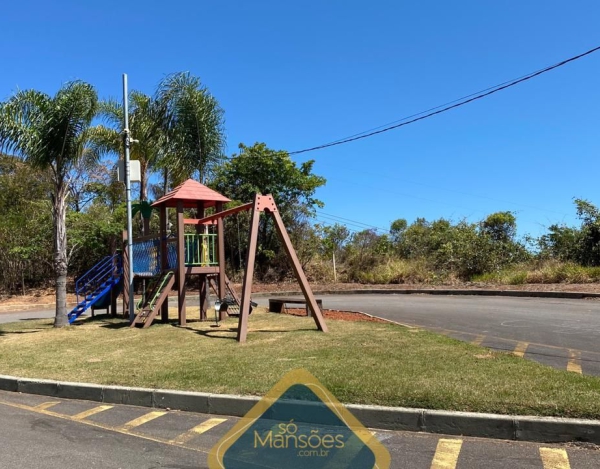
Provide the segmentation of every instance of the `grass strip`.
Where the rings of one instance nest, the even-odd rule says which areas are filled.
[[[492,352],[483,348],[425,331],[415,331],[391,324],[328,320],[330,334],[316,331],[313,320],[258,311],[251,315],[248,342],[240,345],[235,340],[236,319],[228,319],[216,328],[212,322],[189,322],[185,329],[173,324],[156,324],[147,330],[130,329],[124,320],[99,317],[85,320],[69,328],[53,329],[51,320],[35,320],[0,325],[0,373],[25,377],[232,394],[263,395],[289,370],[307,368],[342,402],[464,411],[589,418],[600,418],[600,379],[555,369],[503,353]],[[198,315],[189,307],[188,317]]]

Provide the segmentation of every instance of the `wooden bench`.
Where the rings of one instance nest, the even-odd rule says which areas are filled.
[[[269,301],[269,312],[279,313],[283,312],[286,304],[304,304],[306,308],[307,316],[312,318],[312,313],[305,299],[293,298],[270,298]],[[320,310],[322,310],[322,299],[315,299],[316,302]]]

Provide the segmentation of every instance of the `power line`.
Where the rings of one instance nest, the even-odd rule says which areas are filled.
[[[326,226],[332,227],[336,225],[330,221],[324,220],[317,218],[316,219],[316,220]],[[352,228],[347,225],[340,223],[342,225],[350,232],[353,234],[355,233],[359,233],[365,230],[359,230]]]
[[[460,99],[458,103],[443,107],[439,109],[440,106],[430,109],[438,109],[431,112],[424,111],[402,119],[400,119],[401,123],[385,127],[386,128],[365,133],[356,134],[347,138],[305,149],[289,152],[290,155],[295,155],[339,145],[373,136],[379,134],[411,124],[465,105],[511,87],[558,68],[600,50],[600,45],[583,53],[565,60],[553,65],[510,81],[487,89],[488,91],[472,94]],[[414,116],[420,117],[410,118]],[[425,115],[419,115],[425,113]]]
[[[381,228],[374,225],[368,224],[358,221],[338,216],[334,215],[328,214],[317,209],[319,216],[328,218],[334,221],[340,220],[341,224],[349,224],[359,227],[363,227],[377,230],[378,231],[389,232],[388,229]],[[347,222],[343,223],[342,222]]]

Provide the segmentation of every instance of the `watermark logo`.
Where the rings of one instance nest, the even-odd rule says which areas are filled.
[[[386,448],[307,370],[296,370],[289,373],[270,390],[212,449],[207,460],[211,469],[284,468],[288,469],[351,468],[355,469],[370,468],[384,469],[390,466],[390,456]]]

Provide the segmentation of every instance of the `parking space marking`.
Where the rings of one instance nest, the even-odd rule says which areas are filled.
[[[228,420],[227,419],[219,418],[212,418],[200,424],[188,431],[171,440],[172,443],[179,444],[184,444],[195,436],[202,434],[222,423]]]
[[[562,449],[554,448],[550,448],[541,447],[539,450],[540,455],[544,469],[570,469],[570,465],[568,457],[566,450]]]
[[[124,424],[121,428],[125,430],[130,430],[162,416],[166,414],[166,411],[152,411],[142,416],[132,420]]]
[[[113,408],[113,406],[107,405],[101,405],[80,413],[73,416],[72,417],[73,419],[78,420],[84,419],[97,414],[106,410]]]
[[[513,352],[513,355],[523,358],[529,344],[528,342],[523,342],[519,341],[516,345]]]
[[[474,345],[481,346],[482,343],[485,338],[485,336],[483,335],[477,335],[473,341],[471,343]]]
[[[462,445],[462,439],[440,439],[437,445],[435,454],[430,469],[455,469]]]
[[[581,352],[575,350],[569,349],[569,360],[567,366],[567,371],[574,372],[582,375],[581,360]]]
[[[171,446],[175,446],[199,453],[209,454],[207,450],[183,444],[176,444],[168,440],[127,430],[122,427],[115,427],[91,421],[92,420],[75,419],[71,416],[58,413],[44,409],[37,409],[36,407],[10,402],[0,400],[0,405],[4,405],[15,408],[65,420],[113,432],[131,436],[142,439]]]
[[[45,410],[56,405],[60,403],[59,401],[52,401],[50,402],[45,402],[35,406],[35,409],[40,410]]]

